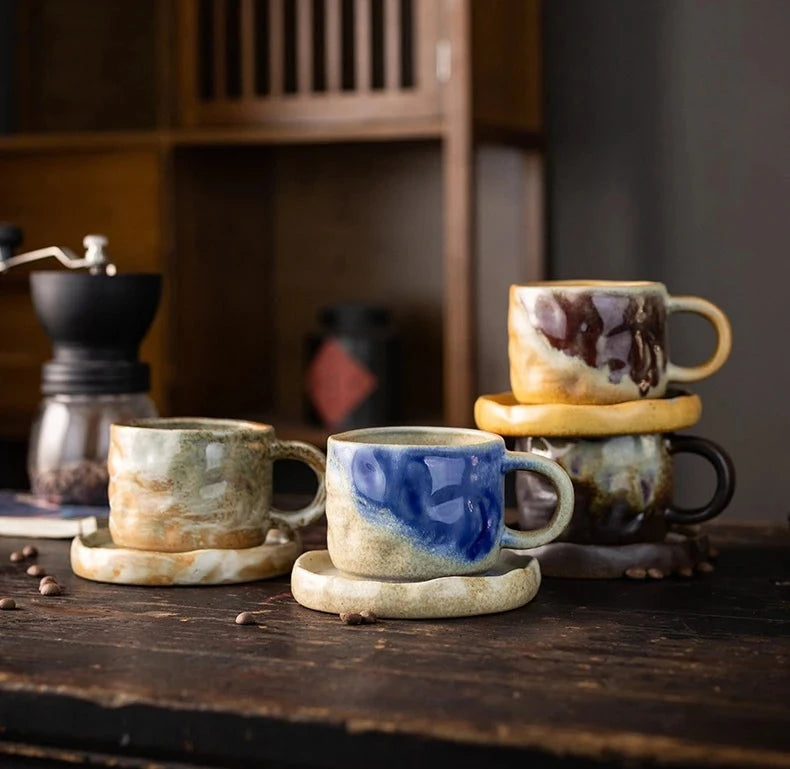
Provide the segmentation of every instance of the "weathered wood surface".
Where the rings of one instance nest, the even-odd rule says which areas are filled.
[[[536,600],[525,608],[496,616],[444,621],[383,621],[371,626],[349,626],[294,604],[286,579],[240,586],[165,589],[106,586],[79,580],[69,572],[66,543],[40,541],[40,561],[67,588],[64,596],[47,598],[37,594],[38,581],[7,558],[23,541],[0,540],[0,596],[14,596],[20,609],[0,612],[0,765],[39,766],[39,759],[80,763],[90,750],[98,763],[136,766],[152,760],[214,765],[385,767],[393,766],[580,766],[588,762],[715,766],[790,766],[790,538],[785,528],[710,527],[709,532],[721,552],[717,572],[691,580],[668,579],[654,582],[546,580]],[[233,620],[241,610],[255,611],[259,626],[237,626]]]

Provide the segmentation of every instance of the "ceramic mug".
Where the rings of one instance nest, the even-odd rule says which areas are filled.
[[[123,547],[171,552],[179,552],[209,548],[234,549],[254,547],[262,544],[271,526],[297,528],[316,520],[323,514],[325,503],[325,456],[309,443],[276,440],[274,428],[269,425],[234,420],[169,418],[137,420],[127,425],[112,425],[110,432],[109,468],[110,533],[115,544]],[[272,507],[272,465],[275,460],[287,458],[304,462],[314,471],[319,482],[318,490],[309,505],[299,510],[283,511]]]
[[[573,517],[557,540],[588,544],[621,544],[662,541],[673,524],[696,524],[718,516],[726,507],[733,496],[735,477],[733,465],[727,453],[715,443],[699,437],[671,434],[643,434],[581,439],[526,437],[516,439],[516,449],[530,451],[558,462],[568,474],[574,486],[575,496]],[[673,502],[673,456],[679,453],[697,454],[709,461],[716,473],[716,488],[709,502],[696,509],[682,509]],[[529,528],[542,525],[550,519],[555,502],[554,490],[538,476],[519,473],[516,478],[519,519],[522,525]]]
[[[501,547],[521,548],[534,547],[551,541],[568,523],[573,505],[573,489],[567,476],[555,462],[534,455],[507,451],[502,437],[478,430],[431,427],[386,427],[350,431],[329,437],[327,455],[327,499],[328,549],[333,565],[344,572],[369,578],[422,580],[438,577],[484,572],[497,562]],[[515,531],[504,526],[504,474],[518,469],[539,473],[556,491],[556,503],[548,521],[532,531]]]
[[[511,287],[508,319],[510,378],[514,397],[522,403],[608,404],[664,396],[668,383],[693,382],[710,376],[724,364],[732,347],[729,321],[720,309],[706,300],[690,296],[670,296],[664,284],[651,282],[573,281],[549,281]],[[711,358],[701,365],[686,367],[669,361],[666,327],[668,315],[677,312],[699,313],[712,323],[717,333],[717,347]]]

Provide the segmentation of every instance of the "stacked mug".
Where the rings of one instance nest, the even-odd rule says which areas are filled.
[[[663,576],[672,572],[685,574],[707,562],[707,541],[694,535],[694,526],[724,511],[734,491],[734,470],[725,450],[704,438],[675,434],[697,423],[701,414],[700,397],[675,386],[707,378],[721,367],[730,353],[731,333],[728,320],[719,308],[702,298],[670,295],[663,284],[652,282],[550,281],[511,287],[508,319],[511,392],[479,397],[474,407],[478,427],[516,440],[516,448],[556,460],[570,476],[575,490],[574,515],[558,539],[537,553],[545,574],[576,577]],[[710,321],[717,334],[716,351],[706,363],[689,367],[677,365],[668,358],[667,319],[676,312],[697,313]],[[707,504],[689,510],[677,506],[673,498],[673,456],[679,453],[694,453],[708,460],[716,473],[716,490]],[[516,485],[520,524],[531,529],[545,519],[547,509],[553,509],[553,492],[538,477],[519,472]]]

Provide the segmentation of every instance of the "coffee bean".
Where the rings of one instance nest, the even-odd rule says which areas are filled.
[[[32,545],[26,545],[22,551],[23,555],[27,558],[34,558],[38,556],[38,551],[36,547]]]
[[[0,610],[11,610],[16,609],[16,601],[12,598],[2,598],[0,601]]]
[[[375,624],[377,621],[377,616],[372,611],[368,610],[364,610],[359,613],[362,618],[362,624]]]
[[[250,612],[245,611],[238,614],[234,622],[239,625],[252,625],[257,624],[254,615]]]
[[[40,594],[44,596],[56,596],[62,594],[62,589],[57,583],[53,582],[49,582],[42,585],[39,589]]]
[[[689,567],[685,567],[678,569],[677,574],[681,577],[688,579],[693,577],[693,570]]]
[[[637,568],[630,568],[625,571],[625,576],[632,579],[645,579],[647,573],[645,569]]]
[[[359,625],[363,623],[363,618],[360,613],[346,612],[341,612],[339,615],[340,620],[344,623],[348,625]]]
[[[20,562],[26,559],[23,553],[18,551],[16,551],[11,553],[9,558],[11,562]]]
[[[716,560],[715,559],[719,557],[719,550],[713,547],[710,547],[708,551],[708,556],[712,559]]]
[[[714,571],[715,567],[711,563],[703,561],[696,565],[697,570],[701,573],[710,573]]]
[[[663,571],[657,568],[649,568],[646,575],[652,579],[662,579],[665,575]]]
[[[40,581],[39,586],[39,590],[44,585],[48,583],[52,583],[57,584],[56,580],[53,576],[49,575],[43,577]]]
[[[42,576],[46,574],[46,570],[43,566],[38,564],[34,564],[27,568],[26,573],[31,576],[38,577]]]

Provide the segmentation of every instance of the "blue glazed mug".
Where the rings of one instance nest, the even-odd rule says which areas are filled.
[[[554,461],[528,453],[507,451],[502,437],[479,430],[431,427],[385,427],[350,431],[329,437],[326,469],[328,541],[329,555],[335,567],[350,574],[381,579],[423,580],[439,577],[483,572],[495,565],[502,547],[524,549],[548,543],[561,533],[570,520],[574,501],[573,487],[566,473]],[[533,531],[516,531],[504,526],[504,474],[518,470],[535,472],[547,477],[557,492],[557,505],[548,524]]]

